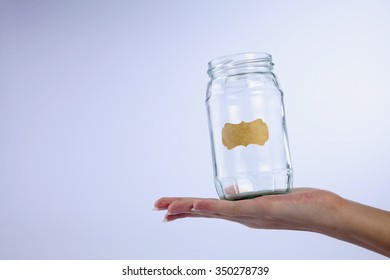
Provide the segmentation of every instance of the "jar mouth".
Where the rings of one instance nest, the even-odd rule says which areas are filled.
[[[247,73],[256,72],[270,72],[273,68],[272,57],[270,54],[263,52],[251,52],[247,53],[241,53],[224,56],[219,57],[210,61],[208,64],[208,70],[207,72],[211,78],[224,76],[231,75]]]

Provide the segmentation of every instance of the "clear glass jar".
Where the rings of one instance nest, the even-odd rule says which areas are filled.
[[[273,67],[272,56],[266,53],[243,53],[217,58],[209,62],[208,73],[211,79],[208,85],[206,101],[211,141],[214,172],[214,181],[220,199],[234,200],[270,194],[286,193],[292,188],[292,173],[283,102],[283,94],[278,85],[276,77],[272,71]]]

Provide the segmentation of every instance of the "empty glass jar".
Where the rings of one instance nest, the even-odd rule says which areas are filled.
[[[273,67],[272,56],[266,53],[243,53],[217,58],[209,62],[208,72],[210,79],[207,90],[206,103],[210,132],[214,172],[214,181],[220,199],[234,200],[270,194],[287,193],[292,186],[292,172],[283,103],[283,94],[278,85],[276,77],[272,71]]]

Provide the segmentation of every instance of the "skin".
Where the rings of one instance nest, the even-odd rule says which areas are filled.
[[[217,218],[239,223],[251,228],[262,229],[276,229],[309,231],[319,233],[351,243],[390,257],[390,212],[354,202],[343,198],[329,191],[312,188],[296,188],[288,194],[280,195],[271,195],[244,200],[232,201],[202,198],[178,197],[167,197],[161,198],[155,202],[155,210],[167,210],[164,221],[168,222],[184,218]]]

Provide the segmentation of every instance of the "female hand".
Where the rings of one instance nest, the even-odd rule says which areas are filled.
[[[390,257],[390,212],[378,209],[347,200],[331,192],[313,188],[295,188],[289,194],[264,196],[251,199],[232,201],[213,199],[177,197],[168,197],[157,200],[154,207],[158,210],[167,210],[164,221],[171,221],[183,218],[217,218],[239,223],[251,228],[299,230],[316,232],[359,245]]]
[[[162,198],[155,202],[155,207],[160,210],[168,210],[164,221],[171,221],[182,218],[194,217],[217,218],[237,222],[252,228],[309,230],[317,224],[326,223],[322,219],[325,215],[329,216],[329,212],[337,212],[343,203],[343,199],[336,195],[330,192],[322,190],[309,188],[293,189],[290,193],[283,195],[271,195],[244,200],[232,201],[213,199],[191,198]],[[337,217],[337,213],[332,214]]]

